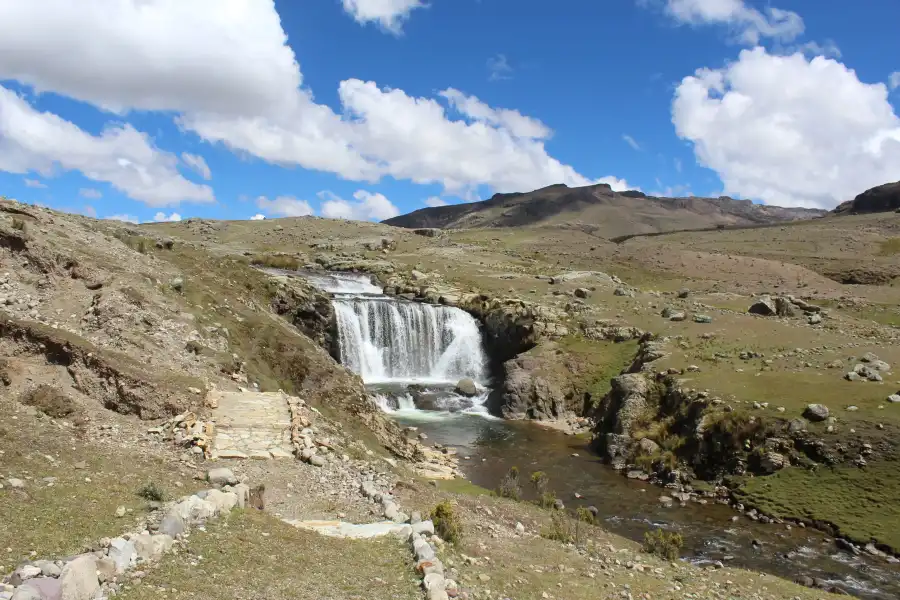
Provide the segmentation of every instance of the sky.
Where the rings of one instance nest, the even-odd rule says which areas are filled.
[[[524,192],[560,182],[572,186],[607,183],[617,190],[638,189],[650,195],[732,196],[775,205],[831,208],[870,187],[900,179],[900,2],[893,0],[554,0],[0,0],[0,195],[88,216],[143,222],[189,218],[254,219],[312,215],[343,219],[381,220],[424,207],[475,201],[499,192]]]

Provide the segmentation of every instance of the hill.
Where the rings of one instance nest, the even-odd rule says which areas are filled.
[[[837,214],[851,214],[881,212],[900,210],[900,181],[889,183],[874,187],[856,196],[853,200],[842,203],[833,211]]]
[[[615,192],[606,184],[574,188],[559,184],[526,193],[497,194],[487,200],[480,202],[422,209],[384,221],[388,225],[410,228],[468,229],[552,225],[579,223],[591,233],[605,237],[678,230],[714,228],[718,226],[748,226],[806,219],[824,216],[826,211],[758,205],[748,200],[736,200],[729,197],[709,198],[696,197],[672,198],[650,196],[638,191]]]

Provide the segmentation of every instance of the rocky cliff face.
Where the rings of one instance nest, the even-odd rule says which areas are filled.
[[[837,214],[884,212],[900,210],[900,181],[884,184],[870,189],[856,196],[853,200],[842,203],[833,211]]]

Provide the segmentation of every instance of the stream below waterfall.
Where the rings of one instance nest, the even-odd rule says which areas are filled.
[[[361,376],[378,406],[401,425],[415,427],[427,436],[427,442],[456,448],[463,473],[472,483],[493,490],[512,466],[519,467],[525,483],[530,472],[543,471],[550,476],[550,487],[567,506],[595,506],[603,528],[638,541],[648,529],[658,527],[679,531],[685,540],[683,559],[699,564],[716,562],[771,573],[791,580],[803,575],[823,580],[859,597],[874,600],[900,599],[900,566],[864,554],[857,556],[837,549],[832,538],[814,529],[755,523],[727,506],[714,503],[665,506],[658,500],[667,490],[617,474],[590,451],[585,440],[527,422],[510,422],[490,416],[485,406],[491,385],[478,322],[464,311],[453,307],[426,305],[386,296],[366,275],[302,273],[314,286],[333,294],[341,363]],[[456,384],[467,379],[475,386],[465,394]]]

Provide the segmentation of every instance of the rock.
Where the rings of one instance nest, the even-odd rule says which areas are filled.
[[[587,299],[590,295],[590,291],[585,288],[577,288],[573,291],[576,298]]]
[[[317,454],[310,457],[309,460],[309,464],[318,467],[325,467],[326,461],[322,456]]]
[[[418,561],[427,560],[433,560],[435,557],[434,551],[430,545],[421,537],[417,537],[413,543],[414,553]]]
[[[441,233],[441,229],[431,228],[420,228],[413,231],[414,234],[426,237],[439,237]]]
[[[652,440],[648,438],[643,438],[638,442],[638,446],[643,455],[653,455],[659,452],[660,447],[657,443]]]
[[[844,377],[847,381],[859,381],[865,379],[857,373],[858,372],[852,371],[845,374]]]
[[[30,580],[18,588],[12,597],[12,600],[61,600],[62,596],[62,589],[60,580],[56,578],[46,577],[43,577]]]
[[[185,524],[201,524],[215,515],[215,507],[212,503],[205,500],[196,495],[193,495],[181,501],[172,508],[172,512],[176,514],[183,520]]]
[[[46,577],[57,578],[61,573],[61,569],[56,563],[49,561],[39,561],[35,564],[40,566],[42,574]]]
[[[249,501],[250,491],[250,487],[246,484],[242,484],[235,485],[232,489],[233,493],[237,496],[237,504],[238,508],[244,509]],[[164,532],[160,531],[163,533],[167,533],[169,532]]]
[[[115,512],[115,516],[118,518],[121,518],[125,516],[126,512],[126,507],[124,506],[118,506]]]
[[[136,552],[137,558],[143,561],[153,561],[157,560],[170,550],[174,542],[173,538],[165,534],[149,535],[151,534],[140,534],[132,538]]]
[[[681,322],[686,320],[686,313],[682,312],[673,312],[669,318],[670,321],[677,322]]]
[[[108,552],[108,558],[113,561],[117,573],[122,573],[130,567],[136,558],[136,550],[133,542],[120,537],[111,540]]]
[[[809,404],[803,412],[803,416],[810,421],[819,422],[826,420],[829,416],[830,412],[826,406],[821,404]]]
[[[889,396],[888,395],[887,401],[891,403],[900,403],[900,393],[896,394],[893,394]]]
[[[774,302],[777,316],[784,317],[793,317],[795,314],[794,306],[789,300],[783,297],[775,297]]]
[[[175,538],[185,532],[186,528],[184,520],[174,511],[165,516],[158,529],[159,532]]]
[[[25,483],[23,480],[16,478],[7,478],[7,484],[13,489],[25,489]]]
[[[525,533],[525,529],[524,525],[520,522],[515,523],[515,530],[517,534],[522,535]]]
[[[60,600],[93,600],[100,589],[100,585],[97,575],[97,559],[92,555],[82,555],[67,563],[62,570],[59,580],[61,593]]]
[[[807,427],[807,421],[801,418],[790,419],[790,421],[788,424],[788,432],[794,433],[806,431]]]
[[[634,297],[635,295],[634,291],[623,287],[617,287],[614,291],[614,296],[627,297]]]
[[[763,473],[770,474],[775,472],[789,465],[789,462],[785,456],[776,452],[766,452],[760,460],[760,468]]]
[[[236,494],[232,492],[225,492],[215,489],[208,491],[205,500],[212,503],[215,506],[216,514],[222,514],[230,512],[238,503],[238,498]]]
[[[681,299],[683,299],[688,298],[690,294],[690,290],[686,288],[682,288],[678,293],[677,297]]]
[[[248,455],[246,453],[236,450],[231,449],[227,449],[218,452],[218,458],[223,459],[237,459],[242,460],[248,458]]]
[[[822,323],[823,319],[821,315],[819,314],[812,314],[807,317],[807,320],[808,324],[812,325],[816,325]]]
[[[102,558],[97,561],[97,572],[99,581],[102,583],[111,581],[115,578],[117,571],[114,561],[108,558]]]
[[[475,382],[472,379],[466,378],[460,380],[457,384],[455,389],[456,393],[464,396],[471,397],[476,396],[478,392]]]
[[[749,313],[765,316],[772,316],[777,314],[777,309],[774,300],[768,295],[763,295],[754,302],[748,310]]]
[[[700,314],[695,314],[693,318],[695,323],[700,323],[705,324],[712,323],[712,317],[708,315]]]
[[[565,506],[562,500],[558,499],[557,498],[554,502],[554,509],[556,510],[560,510],[560,511],[565,509]]]
[[[235,485],[240,482],[231,470],[226,468],[215,468],[207,471],[207,481],[212,484],[218,486],[231,485]]]
[[[668,319],[678,312],[674,307],[670,306],[666,306],[660,313],[662,317]]]
[[[411,524],[411,529],[413,534],[434,535],[435,532],[433,522],[429,520],[427,521],[422,521],[418,523]]]

